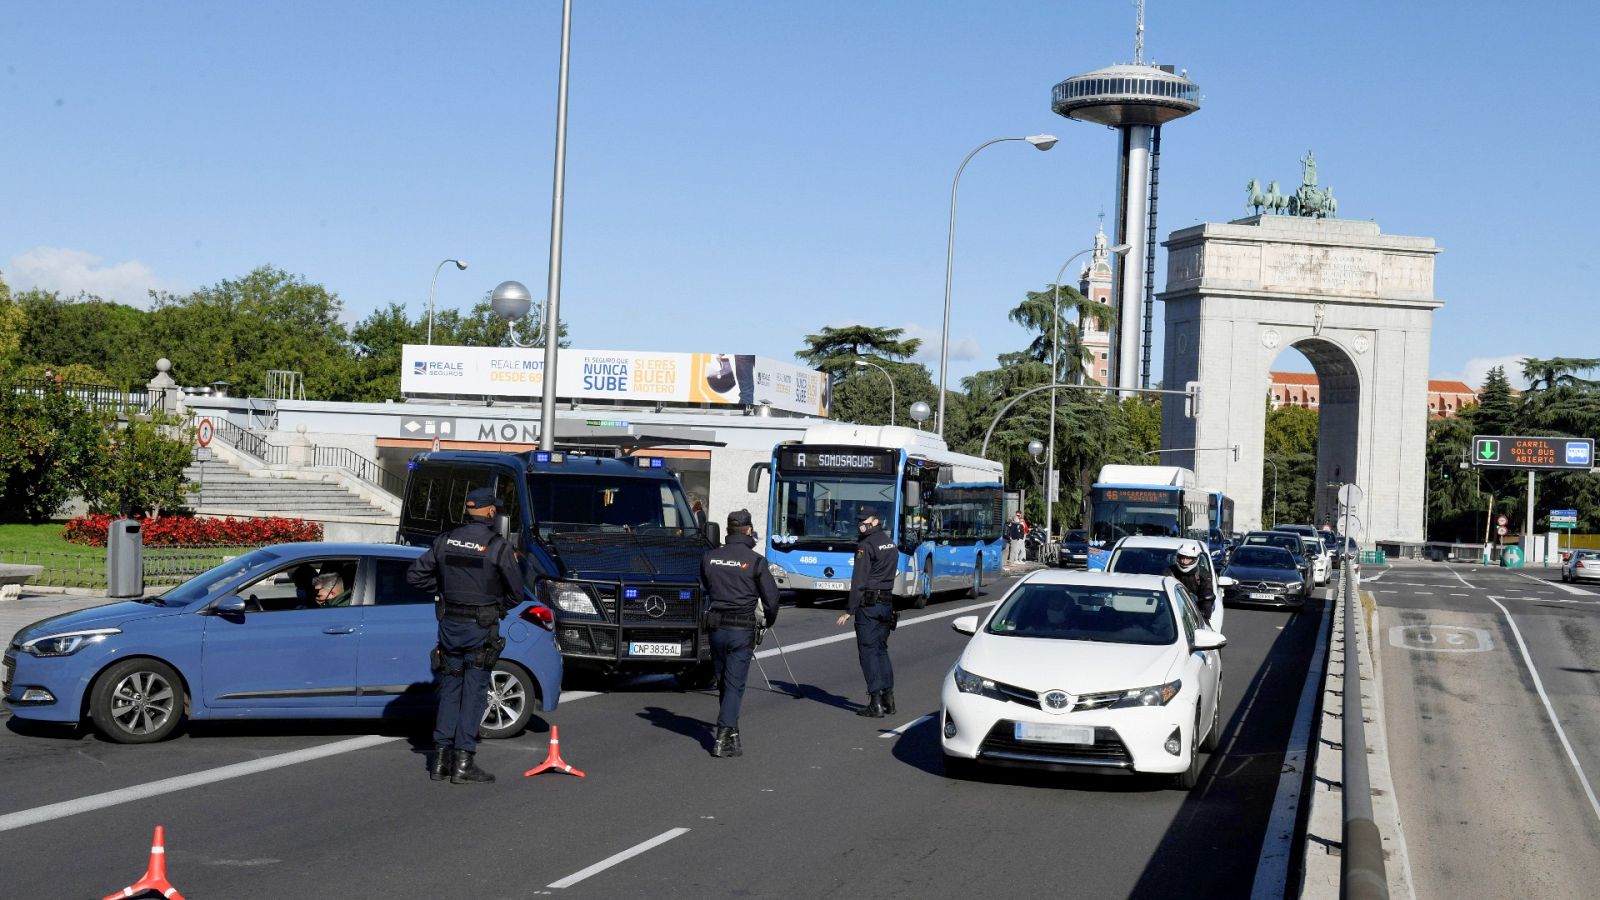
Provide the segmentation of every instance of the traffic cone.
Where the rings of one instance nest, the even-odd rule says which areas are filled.
[[[183,900],[182,895],[167,881],[165,865],[164,830],[161,825],[155,826],[150,859],[146,873],[138,882],[106,897],[102,900],[114,900],[136,896],[149,891],[153,891],[170,900]]]
[[[562,759],[559,749],[559,737],[558,728],[552,724],[548,755],[544,762],[532,769],[528,770],[524,773],[525,777],[532,776],[547,770],[554,770],[573,775],[580,778],[585,777],[585,773],[571,766]]]

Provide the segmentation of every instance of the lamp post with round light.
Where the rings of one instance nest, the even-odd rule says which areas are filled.
[[[910,418],[916,423],[919,431],[922,430],[922,425],[931,415],[932,411],[930,405],[922,401],[917,401],[910,405],[909,412]]]
[[[428,310],[427,344],[431,345],[431,340],[434,317],[434,302],[439,271],[447,264],[454,264],[459,271],[463,271],[468,267],[466,262],[458,259],[444,259],[437,265],[431,281]]]
[[[877,369],[884,374],[889,383],[891,391],[890,412],[890,426],[895,425],[895,410],[896,406],[895,393],[895,385],[892,376],[886,368],[862,358],[858,358],[854,361],[855,367],[869,367]]]
[[[1045,530],[1047,541],[1053,533],[1053,509],[1056,486],[1054,477],[1056,461],[1055,440],[1056,392],[1052,390],[1050,394],[1050,404],[1046,478],[1045,493]],[[1094,251],[1096,247],[1091,247],[1074,254],[1061,266],[1053,286],[1054,301],[1053,305],[1051,358],[1052,384],[1058,383],[1061,379],[1058,363],[1060,283],[1068,267],[1081,256]],[[1119,257],[1127,253],[1131,247],[1127,242],[1110,248],[1108,253]],[[1075,361],[1080,371],[1082,361]]]
[[[967,155],[958,168],[952,184],[947,244],[947,254],[944,293],[944,304],[940,359],[938,410],[935,432],[944,437],[946,400],[945,391],[948,359],[951,301],[951,285],[953,270],[953,249],[959,181],[966,165],[980,150],[997,143],[1012,141],[1025,141],[1041,151],[1047,151],[1059,141],[1055,136],[1042,134],[1023,137],[1004,137],[990,140],[978,146]]]

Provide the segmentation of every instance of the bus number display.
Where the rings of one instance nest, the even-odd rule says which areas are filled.
[[[813,448],[804,450],[785,450],[780,453],[780,466],[784,471],[798,472],[803,471],[892,475],[896,473],[897,455],[854,449],[844,449],[834,450]]]
[[[1101,494],[1102,499],[1109,501],[1132,502],[1152,502],[1157,503],[1172,502],[1173,498],[1169,492],[1150,490],[1104,489]]]

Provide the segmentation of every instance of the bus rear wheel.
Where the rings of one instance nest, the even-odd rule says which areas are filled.
[[[932,564],[930,559],[924,564],[913,605],[917,609],[925,608],[931,599],[932,589]]]
[[[970,599],[977,599],[983,594],[983,579],[984,575],[983,562],[983,558],[980,554],[976,559],[975,564],[973,581],[967,595]]]

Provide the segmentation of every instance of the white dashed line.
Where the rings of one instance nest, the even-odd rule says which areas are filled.
[[[934,718],[935,713],[929,713],[919,717],[898,727],[880,734],[880,738],[888,738],[898,736],[919,725]]]
[[[553,889],[560,889],[572,886],[592,876],[689,832],[689,828],[677,827],[605,859],[553,883],[547,886]]]

